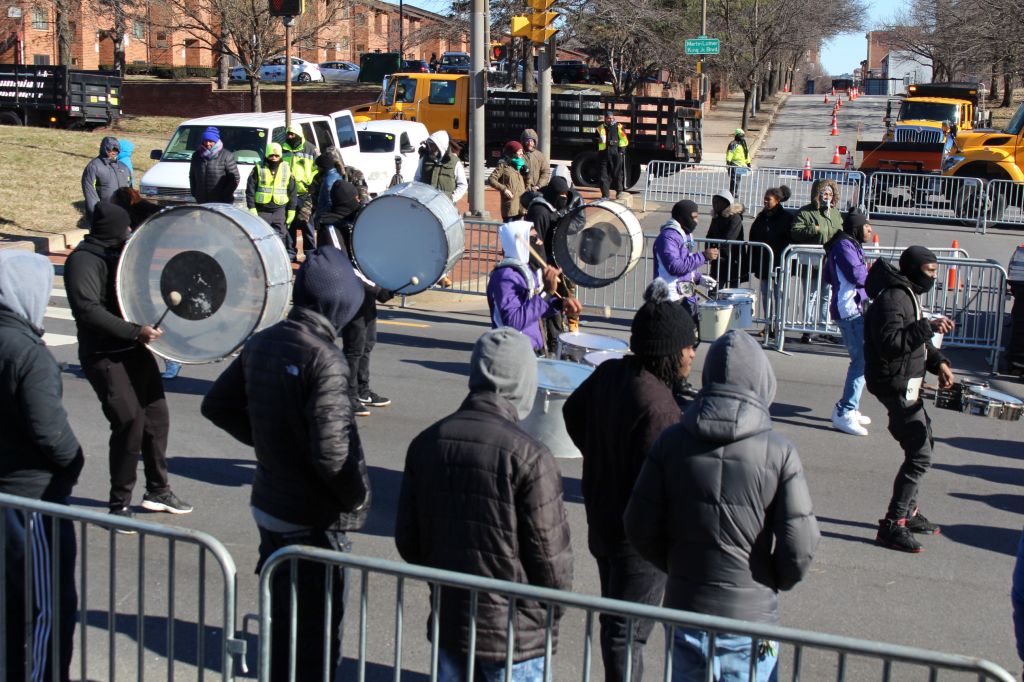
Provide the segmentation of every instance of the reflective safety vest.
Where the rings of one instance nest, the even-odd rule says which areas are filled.
[[[291,173],[289,165],[283,162],[278,165],[277,173],[272,173],[268,167],[264,164],[257,165],[258,181],[254,196],[254,203],[260,205],[274,204],[282,206],[289,204],[288,189]]]
[[[306,194],[317,173],[317,169],[315,165],[315,148],[305,141],[300,149],[294,149],[286,143],[282,143],[283,156],[282,161],[289,165],[295,180],[297,194]]]
[[[599,139],[598,150],[603,152],[607,147],[607,133],[605,124],[601,123],[597,129]],[[624,148],[628,146],[628,139],[621,124],[619,124],[614,127],[618,132],[618,138],[615,145],[620,148]]]

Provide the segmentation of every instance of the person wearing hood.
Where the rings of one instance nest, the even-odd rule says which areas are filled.
[[[84,456],[63,408],[61,370],[43,341],[43,321],[54,278],[53,265],[42,255],[19,250],[1,250],[0,255],[0,430],[4,435],[0,447],[0,493],[66,505],[84,464]],[[77,544],[72,521],[41,514],[33,533],[28,513],[8,507],[2,511],[4,527],[3,559],[4,563],[7,631],[5,658],[8,679],[69,680],[77,606],[75,571]],[[35,654],[27,661],[24,634],[25,602],[23,590],[6,588],[25,585],[29,566],[38,599],[31,609],[31,621],[50,623],[51,628],[37,631],[33,642]],[[52,659],[51,633],[59,633],[59,650],[57,660]],[[56,587],[58,599],[48,599]],[[58,566],[53,566],[54,556],[59,556]],[[56,575],[58,585],[51,582]]]
[[[933,441],[931,422],[919,393],[926,370],[937,376],[940,389],[952,388],[954,377],[950,363],[931,343],[932,334],[952,332],[954,322],[944,317],[929,320],[924,314],[918,299],[933,288],[938,270],[936,255],[924,246],[909,246],[900,256],[898,270],[883,259],[878,259],[868,272],[864,289],[872,301],[865,314],[864,345],[866,387],[887,409],[889,430],[904,451],[904,460],[894,481],[892,496],[885,517],[880,520],[876,541],[887,548],[914,553],[923,552],[923,547],[911,534],[936,534],[941,530],[920,513],[918,501],[920,481],[931,465]]]
[[[743,226],[744,205],[735,200],[731,192],[722,190],[712,197],[712,216],[707,235],[708,240],[725,240],[739,242],[744,241]],[[743,244],[733,244],[722,247],[717,272],[719,281],[724,281],[724,286],[732,288],[738,287],[741,281],[748,281],[748,273],[744,272],[745,266],[743,255],[744,249]]]
[[[269,224],[287,248],[288,242],[288,227],[294,219],[297,202],[296,184],[289,165],[283,162],[283,150],[281,144],[272,142],[267,147],[264,160],[256,164],[249,176],[246,191],[246,204],[249,211]]]
[[[523,148],[519,142],[509,141],[503,149],[503,156],[496,167],[487,180],[487,184],[501,193],[501,211],[503,223],[522,218],[523,210],[520,199],[527,188],[524,181],[525,163]]]
[[[701,392],[685,411],[681,422],[664,431],[648,453],[625,511],[624,524],[627,539],[643,557],[668,574],[664,607],[773,625],[779,620],[777,593],[791,589],[808,574],[820,536],[801,462],[794,443],[773,430],[769,409],[777,387],[774,373],[760,345],[748,333],[735,329],[718,338],[709,349],[703,368]],[[714,652],[708,655],[709,634],[699,629],[676,628],[672,656],[673,681],[704,681],[711,665],[718,679],[746,679],[752,663],[751,637],[717,633]],[[776,642],[761,641],[756,653],[756,680],[774,679],[778,651]]]
[[[334,146],[330,146],[316,158],[316,165],[318,170],[315,194],[317,198],[314,222],[316,224],[316,215],[331,211],[331,189],[337,180],[345,180],[357,188],[359,201],[364,205],[370,201],[368,189],[364,174],[358,169],[345,163],[341,150]],[[314,192],[312,186],[309,191]]]
[[[318,156],[318,150],[314,144],[306,141],[300,124],[293,123],[287,128],[282,146],[282,159],[288,166],[295,183],[296,197],[294,218],[288,223],[288,238],[287,249],[291,260],[294,264],[298,259],[298,233],[302,234],[304,252],[311,252],[317,247],[310,221],[317,197],[309,193],[319,173],[315,161]]]
[[[88,163],[83,171],[81,182],[85,201],[86,217],[91,220],[96,204],[101,201],[109,200],[115,191],[120,188],[130,186],[132,181],[132,174],[130,169],[117,159],[122,150],[116,137],[107,136],[102,138],[99,149],[99,154]]]
[[[561,271],[550,265],[545,265],[542,271],[531,271],[529,240],[532,224],[524,219],[500,225],[498,233],[505,258],[492,271],[487,286],[487,298],[493,328],[512,327],[528,337],[535,352],[540,356],[551,344],[545,342],[545,329],[542,325],[542,319],[557,318],[563,310],[578,314],[580,310],[577,299],[556,296]]]
[[[602,597],[660,606],[664,589],[665,574],[641,557],[626,539],[621,518],[649,448],[663,431],[680,420],[680,410],[673,392],[674,385],[687,380],[698,343],[697,327],[689,314],[670,298],[670,291],[663,281],[656,278],[646,289],[643,304],[632,319],[630,345],[633,354],[603,362],[567,399],[562,409],[567,432],[583,456],[582,488],[588,524],[588,546],[597,563]],[[600,638],[606,681],[641,680],[643,672],[643,650],[653,626],[653,621],[639,621],[609,614],[600,614]],[[627,642],[631,642],[631,678],[625,675]]]
[[[343,352],[349,365],[349,392],[353,413],[357,416],[370,416],[369,407],[382,407],[390,405],[392,401],[370,389],[370,355],[377,341],[377,303],[386,303],[394,297],[395,293],[376,284],[360,271],[351,251],[351,235],[356,220],[363,207],[359,189],[347,180],[337,180],[331,187],[331,210],[318,215],[318,243],[333,246],[344,252],[349,259],[364,289],[363,303],[353,318],[341,331]]]
[[[789,186],[782,185],[777,188],[769,188],[765,193],[763,199],[763,210],[757,215],[750,228],[749,241],[767,244],[771,250],[775,267],[782,263],[782,253],[791,243],[791,230],[794,219],[794,215],[787,211],[783,205],[792,196]],[[751,258],[753,273],[759,279],[761,300],[764,310],[777,310],[781,302],[781,282],[777,283],[772,299],[772,273],[767,258]],[[778,332],[774,329],[768,329],[766,333],[773,336]],[[769,300],[774,305],[770,309]]]
[[[501,328],[484,333],[474,346],[469,369],[469,393],[457,411],[427,428],[409,444],[396,516],[395,543],[400,555],[409,563],[558,590],[572,589],[573,556],[559,468],[549,448],[522,430],[519,422],[530,413],[537,391],[537,366],[529,339],[514,329]],[[470,644],[470,592],[445,588],[440,595],[438,641],[433,643],[439,648],[438,679],[447,682],[467,680],[465,667]],[[477,594],[475,633],[476,672],[486,680],[504,679],[510,603],[504,595],[485,591]],[[512,680],[542,680],[549,613],[545,605],[519,598],[514,602],[515,640],[512,646]],[[552,624],[552,654],[557,650],[558,627],[561,610],[557,609]]]
[[[176,496],[169,485],[166,453],[170,423],[168,409],[157,363],[147,345],[160,337],[162,331],[149,324],[140,324],[124,319],[115,292],[117,265],[129,235],[130,217],[124,209],[106,201],[96,204],[91,231],[67,258],[64,271],[65,287],[70,308],[77,327],[78,353],[84,374],[97,395],[110,426],[109,451],[110,483],[109,512],[128,518],[140,455],[144,463],[146,492],[141,500],[143,509],[180,514],[190,513],[193,507]]]
[[[604,113],[604,120],[596,129],[598,155],[601,169],[600,178],[601,197],[605,199],[610,198],[610,191],[613,187],[616,192],[616,199],[620,198],[625,188],[625,155],[629,141],[620,123],[616,120],[613,112],[609,110]]]
[[[729,143],[725,157],[726,164],[729,168],[730,180],[729,192],[735,195],[738,189],[741,174],[738,168],[749,169],[751,165],[751,161],[748,147],[745,136],[745,131],[738,127],[734,132],[734,139]]]
[[[526,171],[525,182],[527,191],[538,191],[549,183],[552,176],[550,162],[547,155],[539,149],[539,137],[535,129],[524,129],[520,141],[522,145]]]
[[[869,300],[864,288],[868,272],[862,245],[871,241],[872,229],[865,214],[859,211],[851,211],[844,219],[843,229],[826,243],[825,278],[831,288],[830,315],[839,328],[850,359],[841,399],[836,403],[830,419],[836,429],[852,435],[867,436],[868,432],[865,426],[871,423],[870,418],[862,415],[859,410],[864,381],[864,320],[863,313]]]
[[[219,129],[210,125],[202,134],[199,148],[193,153],[190,165],[189,177],[191,193],[197,204],[211,203],[234,204],[234,193],[240,182],[240,176],[233,152],[227,149],[220,137]]]
[[[718,247],[709,247],[700,252],[695,251],[695,243],[693,235],[698,223],[699,211],[695,201],[683,200],[676,203],[671,210],[671,218],[662,226],[653,246],[654,264],[654,277],[666,283],[670,300],[681,304],[693,319],[697,320],[698,302],[694,286],[700,284],[713,288],[717,283],[713,278],[700,272],[704,264],[718,258],[720,253]]]
[[[348,397],[348,362],[334,341],[363,303],[363,287],[344,252],[326,244],[311,252],[297,272],[293,288],[294,305],[286,319],[248,338],[239,355],[215,382],[200,406],[203,416],[254,451],[257,463],[250,500],[251,512],[260,534],[257,574],[271,554],[285,545],[305,545],[337,551],[351,551],[348,533],[362,529],[370,511],[371,493],[363,449]],[[294,679],[321,680],[325,639],[331,641],[327,658],[331,680],[341,660],[340,640],[345,588],[344,569],[331,568],[332,588],[328,597],[323,566],[301,561],[297,568],[297,642]],[[271,680],[289,680],[289,611],[291,606],[289,571],[282,570],[272,580],[272,625]],[[324,632],[325,607],[330,604],[330,632]]]
[[[126,139],[118,139],[118,143],[119,151],[117,155],[116,160],[125,166],[129,172],[129,180],[128,187],[134,187],[134,171],[131,157],[134,151],[134,144],[130,141]]]
[[[794,220],[791,233],[793,243],[824,245],[842,230],[843,220],[842,215],[838,209],[839,197],[838,186],[834,180],[826,178],[820,178],[811,185],[811,202],[800,208]],[[827,326],[831,292],[823,275],[817,283],[817,290],[811,293],[811,300],[818,299],[817,319],[806,321],[820,327]],[[805,261],[804,273],[801,278],[805,282],[805,286],[811,286],[818,277],[817,270]],[[804,333],[801,340],[804,344],[815,339],[815,335]],[[817,340],[830,340],[819,336]],[[809,306],[808,317],[813,306]]]
[[[420,148],[420,161],[414,177],[415,181],[427,184],[441,191],[455,204],[468,192],[468,184],[465,169],[457,154],[452,151],[448,132],[438,131],[430,135]]]

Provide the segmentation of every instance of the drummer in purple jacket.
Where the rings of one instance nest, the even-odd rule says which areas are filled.
[[[662,227],[653,247],[655,262],[655,278],[661,279],[668,285],[670,301],[680,301],[692,318],[697,319],[697,298],[692,286],[701,283],[712,287],[717,284],[713,278],[698,271],[707,262],[718,258],[719,252],[718,248],[708,248],[701,252],[692,251],[694,240],[691,233],[696,229],[699,211],[695,202],[688,200],[678,201],[673,207],[670,219]]]
[[[568,312],[580,313],[580,306],[576,300],[558,297],[554,295],[561,271],[553,266],[546,266],[540,277],[529,269],[529,237],[532,223],[523,219],[500,225],[499,235],[505,257],[492,272],[487,287],[487,299],[494,328],[505,326],[517,329],[529,338],[535,352],[542,356],[545,348],[541,319],[562,313],[563,308]]]

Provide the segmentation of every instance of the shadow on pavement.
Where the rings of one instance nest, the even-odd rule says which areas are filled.
[[[940,463],[933,463],[933,468],[939,470],[997,483],[1012,485],[1024,485],[1024,471],[1015,467],[1004,467],[968,464],[959,465]]]
[[[1024,500],[1020,495],[1012,494],[998,494],[982,495],[966,493],[950,493],[950,497],[971,501],[981,502],[997,509],[1019,514],[1024,514]]]
[[[402,359],[401,362],[418,365],[424,368],[468,377],[469,373],[469,365],[468,358],[466,362],[456,362],[434,361],[422,360]]]
[[[563,499],[565,503],[573,503],[584,504],[584,499],[581,484],[581,479],[575,478],[571,478],[562,476],[563,492]]]
[[[369,515],[366,523],[359,533],[389,538],[394,538],[396,514],[403,476],[403,472],[375,466],[367,466],[367,471],[370,479],[372,498]]]
[[[174,661],[191,666],[197,666],[199,628],[196,623],[175,618],[172,629]],[[143,618],[142,645],[144,649],[165,659],[169,658],[167,617],[146,614]],[[223,631],[221,627],[206,626],[202,628],[203,644],[203,666],[211,672],[221,672],[220,654]],[[135,660],[138,640],[138,614],[119,614],[114,617],[114,632],[127,636],[137,642],[130,654],[123,645],[118,648],[119,660]],[[89,627],[106,631],[109,623],[107,611],[87,610],[86,623]],[[106,636],[93,631],[89,633],[90,650],[94,651],[103,646],[98,642]],[[249,648],[254,647],[255,641],[249,641]],[[79,645],[77,632],[75,646]],[[140,672],[139,677],[143,678],[145,674]],[[176,672],[175,679],[180,677]]]
[[[391,682],[395,679],[393,666],[367,662],[365,666],[365,682]],[[342,663],[340,679],[347,680],[359,679],[357,661],[353,659],[345,658]],[[401,676],[402,682],[424,682],[430,679],[429,675],[403,670]]]
[[[252,484],[256,465],[254,461],[225,459],[210,457],[195,457],[175,456],[168,459],[168,468],[170,473],[210,484],[231,487],[242,487]]]
[[[1017,459],[1024,459],[1024,446],[1018,441],[960,436],[945,438],[936,438],[937,441],[958,449],[975,452]]]
[[[1021,531],[1017,529],[1010,529],[970,524],[960,524],[958,525],[943,525],[941,530],[942,534],[954,542],[1011,556],[1016,556],[1017,547],[1021,537]]]
[[[387,344],[406,347],[441,349],[460,351],[467,353],[467,360],[474,347],[475,342],[466,342],[449,340],[432,337],[419,337],[410,335],[386,332],[381,332],[378,326],[377,345]]]

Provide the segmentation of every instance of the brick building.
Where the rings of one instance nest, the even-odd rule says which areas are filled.
[[[904,44],[898,40],[896,31],[872,31],[866,34],[867,46],[867,59],[861,64],[864,70],[864,76],[870,78],[886,77],[885,68],[886,58],[890,51],[900,51],[905,49]]]

